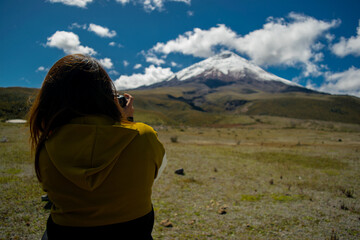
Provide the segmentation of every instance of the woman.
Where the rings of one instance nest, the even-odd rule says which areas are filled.
[[[151,201],[151,193],[154,180],[160,173],[165,151],[154,130],[145,124],[131,122],[133,115],[133,97],[125,93],[128,101],[125,107],[120,107],[114,85],[106,72],[97,61],[90,57],[78,54],[73,54],[65,57],[56,62],[47,75],[29,114],[30,129],[32,146],[35,152],[35,168],[37,176],[53,205],[47,224],[47,231],[48,239],[152,239],[151,234],[154,221],[154,214]]]

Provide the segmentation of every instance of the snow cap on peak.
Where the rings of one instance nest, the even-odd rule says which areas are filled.
[[[224,59],[236,56],[239,56],[234,53],[230,51],[224,51],[219,54],[214,56],[220,59]]]
[[[220,72],[225,75],[235,77],[235,78],[244,77],[248,74],[254,76],[260,80],[269,80],[280,81],[284,83],[292,85],[296,85],[296,84],[288,80],[279,77],[266,71],[242,57],[230,51],[223,51],[223,52],[208,58],[202,61],[192,65],[178,72],[173,77],[169,78],[172,79],[176,76],[178,80],[183,81],[200,75],[206,72],[207,73],[213,71]]]

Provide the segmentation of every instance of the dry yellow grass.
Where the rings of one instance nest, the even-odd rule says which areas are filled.
[[[342,239],[360,239],[360,204],[359,200],[360,184],[360,126],[336,123],[293,120],[278,118],[258,117],[258,125],[230,126],[223,128],[168,127],[164,126],[155,127],[167,151],[168,165],[160,179],[153,187],[153,200],[156,218],[153,234],[154,239],[330,239],[332,235]],[[27,129],[21,125],[2,124],[0,126],[0,137],[6,137],[8,142],[0,143],[0,162],[1,214],[0,239],[39,239],[44,229],[48,211],[41,209],[44,205],[40,198],[42,193],[33,173],[26,133]],[[175,174],[174,170],[184,168],[185,176]],[[176,137],[176,141],[172,141],[171,137]],[[163,226],[170,223],[172,227]]]

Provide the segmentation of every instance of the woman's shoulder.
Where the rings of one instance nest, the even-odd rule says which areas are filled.
[[[157,135],[157,132],[150,126],[144,123],[140,122],[122,122],[117,124],[114,126],[121,127],[138,131],[140,135],[154,134]]]
[[[144,144],[148,146],[152,146],[152,149],[157,149],[161,156],[162,156],[164,152],[164,148],[162,144],[158,138],[158,135],[156,131],[150,126],[144,123],[140,122],[134,122],[128,123],[130,122],[123,122],[118,126],[134,130],[138,132],[137,136],[135,136],[134,140],[139,143]]]

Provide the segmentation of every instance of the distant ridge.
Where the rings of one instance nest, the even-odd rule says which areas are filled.
[[[33,88],[15,87],[9,87],[5,88],[0,86],[0,119],[4,120],[13,119],[25,119],[27,113],[30,107],[30,101],[28,100],[34,99],[38,89]]]
[[[307,119],[353,123],[360,124],[360,99],[352,96],[333,95],[312,90],[270,73],[232,52],[226,51],[192,65],[178,72],[161,82],[148,86],[141,87],[132,91],[137,100],[136,104],[140,112],[146,113],[146,118],[157,119],[156,121],[189,124],[209,124],[223,122],[235,122],[243,116],[253,116],[257,115],[276,116],[290,118]]]
[[[192,65],[180,71],[175,74],[176,78],[181,81],[187,80],[195,77],[202,76],[208,78],[222,78],[225,76],[236,79],[244,78],[250,75],[258,80],[267,81],[279,81],[291,85],[298,85],[290,81],[277,76],[266,71],[254,64],[234,53],[230,51],[225,51],[217,55],[213,56],[198,63]]]
[[[180,71],[167,80],[150,86],[134,89],[129,91],[135,98],[135,120],[157,125],[168,124],[174,125],[229,126],[256,123],[257,116],[265,116],[282,117],[294,119],[320,120],[327,121],[360,124],[360,99],[352,96],[334,95],[318,92],[308,89],[284,79],[280,78],[257,67],[235,54],[226,52],[200,62]],[[2,121],[18,118],[24,119],[29,108],[29,100],[34,98],[39,89],[23,88],[16,87],[14,88],[0,88],[0,117]]]
[[[150,89],[162,87],[172,87],[201,82],[210,88],[232,85],[241,85],[256,92],[256,89],[268,92],[303,92],[312,93],[317,91],[315,91],[304,87],[300,85],[270,73],[256,65],[234,53],[230,51],[226,51],[194,64],[176,73],[165,80],[152,85],[139,87],[138,89]]]

